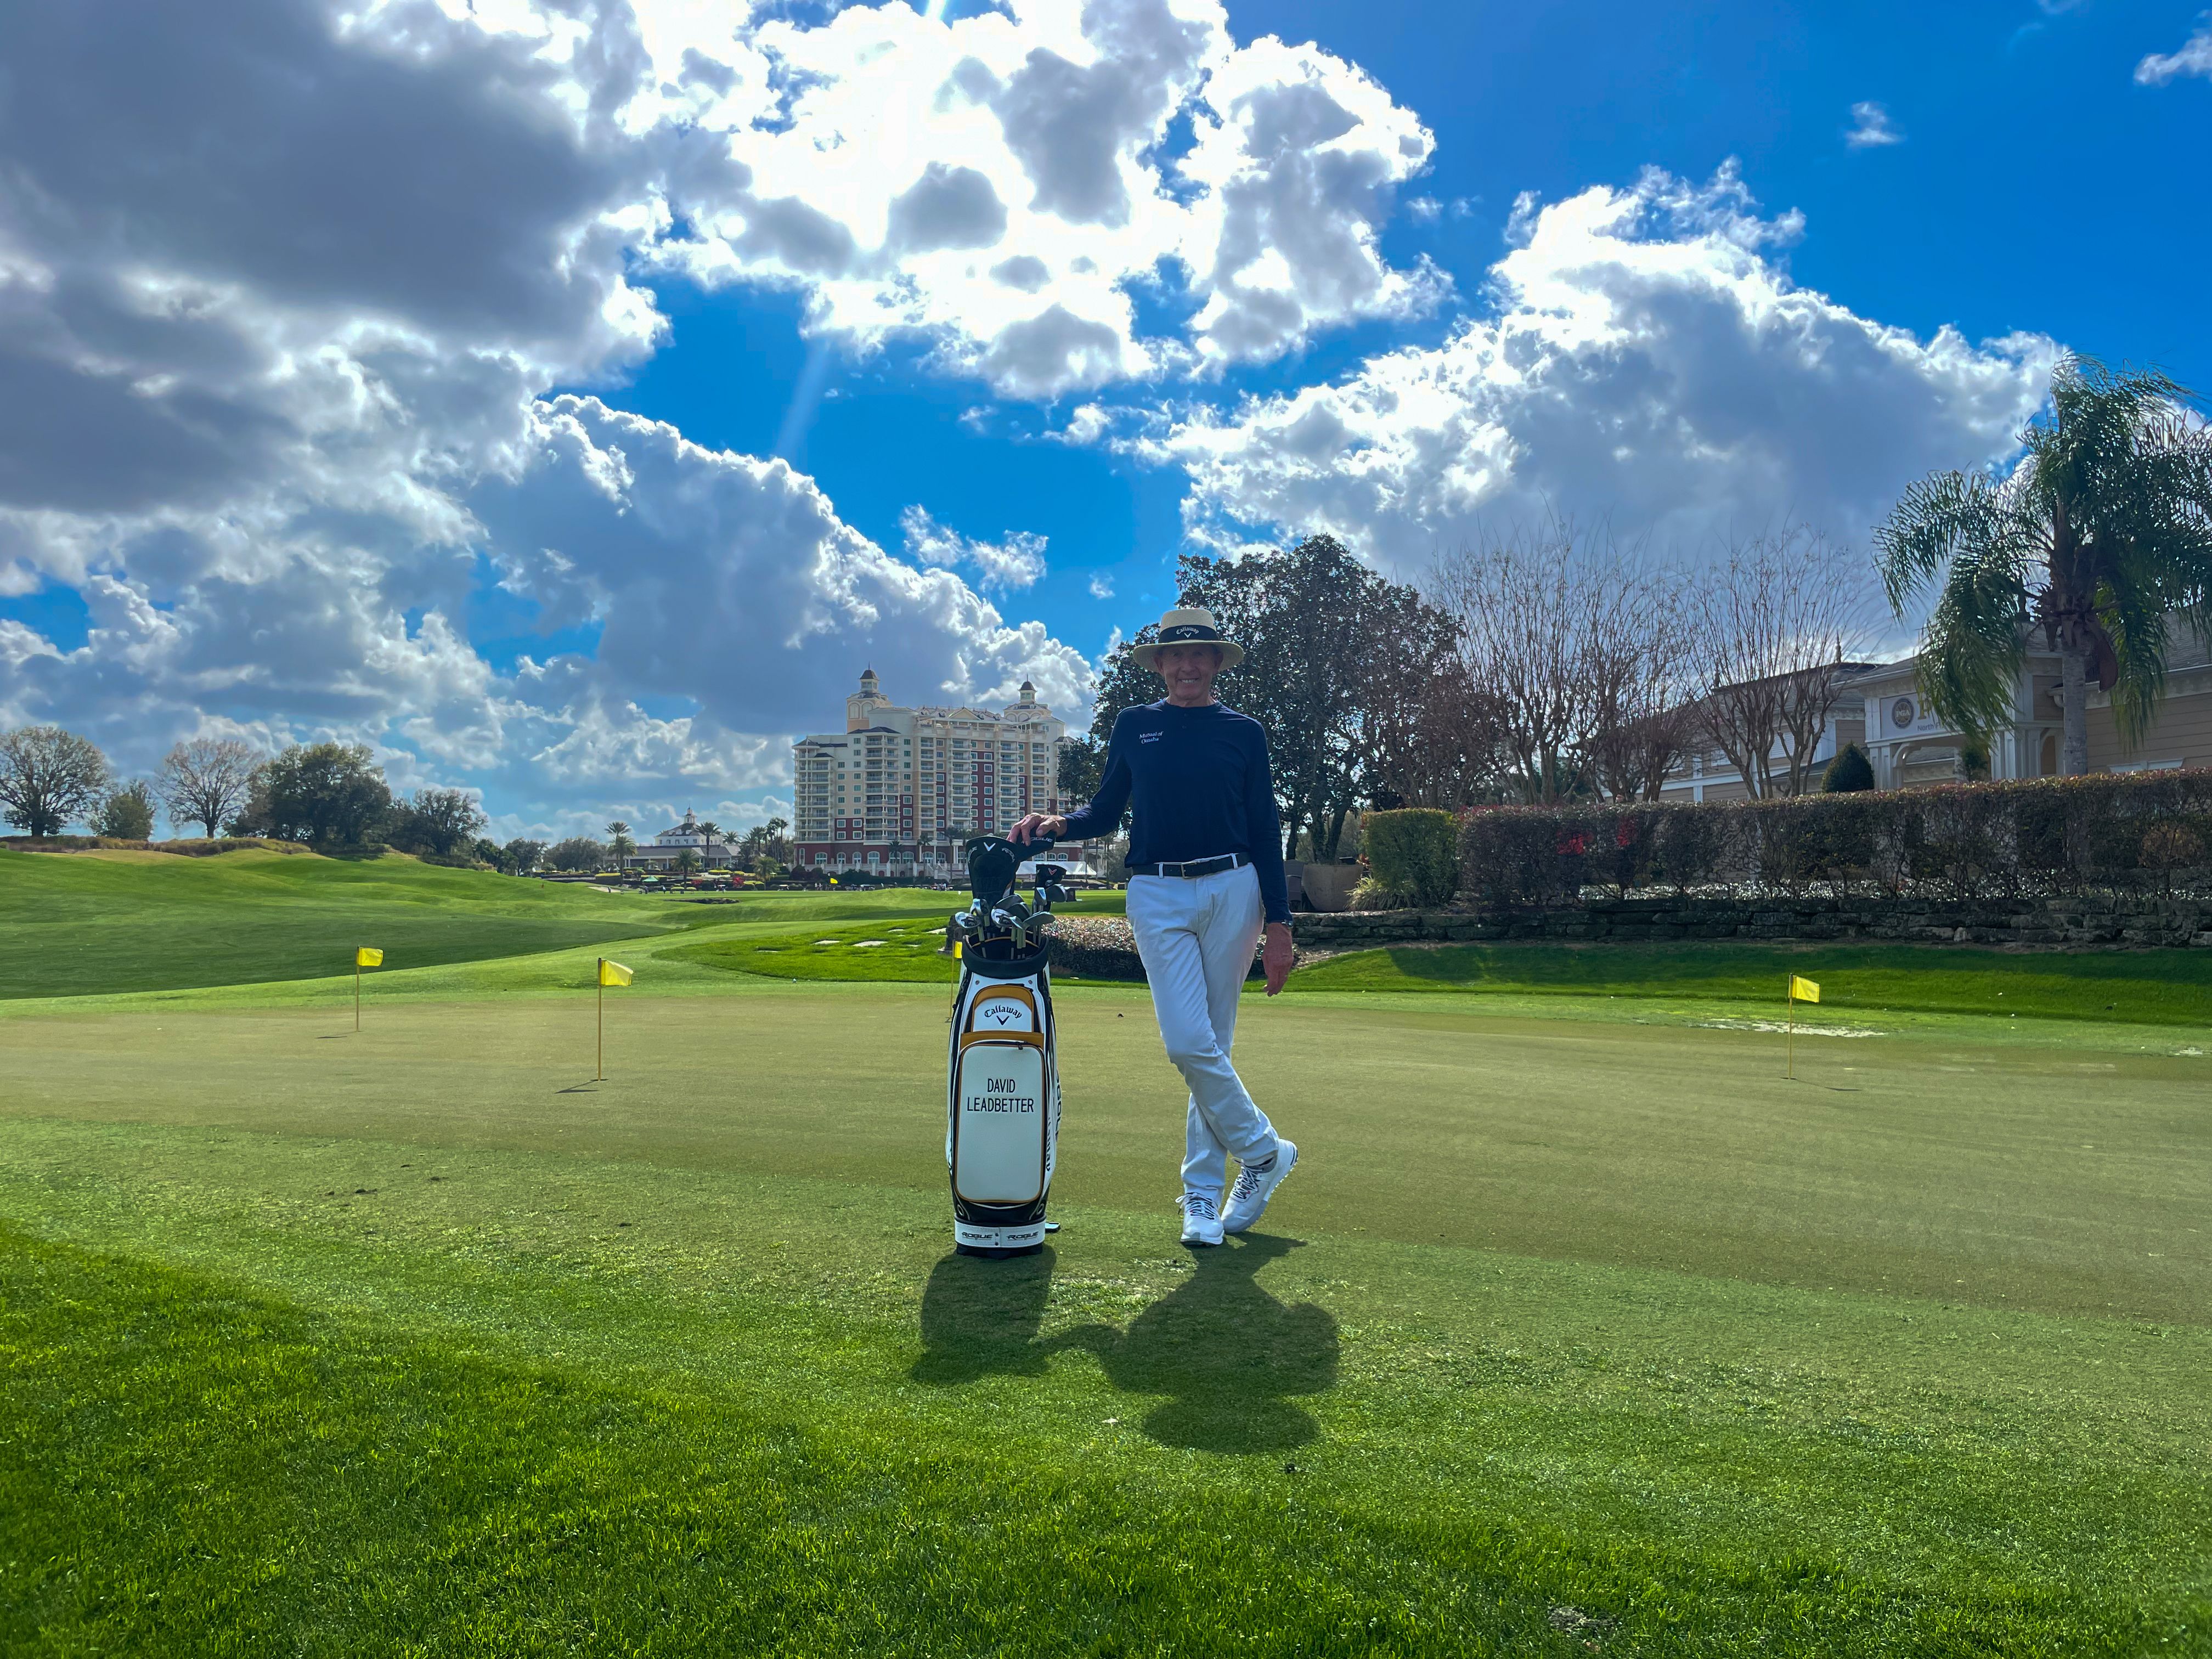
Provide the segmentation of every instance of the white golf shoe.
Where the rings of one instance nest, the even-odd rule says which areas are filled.
[[[1203,1193],[1186,1192],[1178,1201],[1184,1218],[1180,1243],[1187,1246],[1218,1246],[1222,1243],[1224,1235],[1223,1224],[1214,1199]]]
[[[1296,1145],[1279,1136],[1276,1153],[1269,1166],[1262,1170],[1242,1164],[1219,1224],[1226,1233],[1242,1234],[1259,1220],[1274,1191],[1291,1173],[1299,1155]]]

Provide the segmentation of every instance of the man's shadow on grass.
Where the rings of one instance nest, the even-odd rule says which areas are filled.
[[[1334,1317],[1316,1304],[1285,1305],[1255,1283],[1257,1270],[1298,1246],[1298,1240],[1249,1234],[1194,1253],[1191,1278],[1122,1328],[1101,1323],[1079,1327],[1044,1342],[1038,1336],[1049,1294],[1052,1261],[1047,1255],[995,1262],[949,1255],[935,1266],[923,1298],[922,1334],[927,1352],[912,1373],[918,1382],[961,1383],[987,1374],[1042,1375],[1053,1352],[1076,1347],[1097,1357],[1111,1386],[1127,1393],[1167,1396],[1145,1418],[1144,1432],[1163,1444],[1224,1453],[1269,1453],[1305,1444],[1318,1437],[1318,1425],[1292,1398],[1325,1392],[1337,1382],[1340,1344]]]

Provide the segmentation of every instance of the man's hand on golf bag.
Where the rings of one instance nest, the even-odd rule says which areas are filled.
[[[1056,840],[1065,830],[1066,817],[1049,814],[1033,813],[1024,817],[1013,824],[1007,833],[1007,839],[1018,845],[1025,845],[1035,836],[1039,835]]]

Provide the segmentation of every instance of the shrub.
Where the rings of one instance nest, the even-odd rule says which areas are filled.
[[[1875,788],[1875,781],[1870,760],[1861,746],[1855,743],[1846,745],[1829,763],[1823,775],[1821,787],[1823,793],[1832,794],[1869,791]]]
[[[94,832],[100,837],[133,842],[144,842],[151,837],[155,817],[155,803],[150,787],[143,781],[132,781],[115,788],[106,796],[93,822]]]
[[[1083,978],[1141,981],[1146,978],[1130,925],[1121,918],[1059,916],[1044,934],[1048,961],[1054,974]]]
[[[1441,810],[1416,808],[1370,812],[1365,816],[1362,830],[1373,884],[1388,894],[1406,896],[1408,902],[1420,906],[1447,903],[1459,886],[1459,827],[1452,814]]]
[[[1462,821],[1459,841],[1462,891],[1487,907],[1575,904],[1589,887],[1620,895],[1656,889],[1723,894],[1881,892],[1966,898],[2136,890],[2163,892],[2212,886],[2212,770],[1949,786],[1915,792],[1855,791],[1756,801],[1629,805],[1599,803],[1474,810]]]
[[[1409,890],[1386,887],[1370,875],[1361,878],[1353,887],[1348,897],[1348,908],[1353,911],[1389,910],[1412,908],[1418,902]]]

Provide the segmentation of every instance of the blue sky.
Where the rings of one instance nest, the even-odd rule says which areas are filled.
[[[1027,676],[1079,718],[1087,662],[1168,602],[1178,550],[1275,545],[1322,528],[1399,574],[1452,541],[1551,509],[1599,518],[1695,561],[1727,536],[1796,516],[1857,544],[1898,486],[1932,467],[2002,464],[2059,349],[2158,362],[2191,385],[2212,384],[2203,156],[2212,153],[2212,27],[2191,3],[1528,7],[1141,0],[699,9],[653,0],[385,0],[343,28],[317,0],[252,0],[185,24],[151,0],[106,0],[36,19],[25,46],[53,72],[0,112],[0,720],[63,720],[137,771],[194,732],[371,742],[398,782],[476,787],[507,834],[701,811],[740,823],[778,809],[792,734],[834,724],[844,686],[872,659],[902,700],[988,700]]]
[[[1974,340],[2034,330],[2086,353],[2158,362],[2191,385],[2212,384],[2212,312],[2203,302],[2203,273],[2212,263],[2212,202],[2186,158],[2212,145],[2212,85],[2138,86],[2136,64],[2189,35],[2192,7],[2154,4],[1754,5],[1540,7],[1270,1],[1231,9],[1237,32],[1313,40],[1368,70],[1437,134],[1434,161],[1411,191],[1448,205],[1434,221],[1397,216],[1382,245],[1401,264],[1425,255],[1452,274],[1465,305],[1476,306],[1522,192],[1553,201],[1596,184],[1627,184],[1647,167],[1701,179],[1733,158],[1765,208],[1802,212],[1807,227],[1787,256],[1791,276],[1863,314],[1927,335],[1949,323]],[[1022,441],[1035,412],[1004,410],[980,432],[958,418],[981,403],[975,386],[917,373],[908,353],[867,362],[833,351],[823,402],[794,457],[819,477],[850,523],[896,547],[901,512],[915,501],[979,538],[1028,529],[1049,538],[1052,570],[1024,605],[1088,651],[1170,602],[1185,482],[1177,472]],[[708,443],[772,452],[809,355],[794,305],[664,288],[674,342],[610,397]],[[1456,305],[1410,326],[1349,328],[1227,381],[1217,396],[1328,379],[1382,342],[1440,337]],[[1881,106],[1899,143],[1850,145],[1861,103]],[[1097,574],[1112,581],[1112,598],[1091,594]]]

